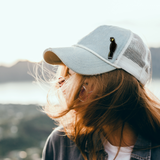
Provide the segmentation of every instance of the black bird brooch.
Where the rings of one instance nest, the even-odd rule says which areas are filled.
[[[112,59],[113,57],[113,55],[117,47],[117,45],[115,41],[115,38],[114,37],[110,37],[111,44],[110,45],[110,51],[108,55],[108,59]]]

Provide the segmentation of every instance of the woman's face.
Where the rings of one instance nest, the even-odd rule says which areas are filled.
[[[69,68],[68,74],[71,76],[76,73],[70,69]]]
[[[79,94],[79,98],[80,102],[85,102],[89,97],[90,99],[90,97],[92,93],[93,87],[89,88],[88,83],[89,85],[89,81],[90,80],[86,79],[83,84],[80,90]],[[76,73],[70,69],[69,68],[68,75],[71,76]],[[75,110],[78,111],[78,110],[79,109]]]
[[[81,87],[80,91],[79,92],[79,98],[78,98],[80,103],[82,103],[86,101],[86,98],[87,100],[90,96],[92,92],[91,90],[93,90],[93,88],[91,89],[88,88],[89,81],[90,80],[86,79]],[[59,81],[60,83],[59,82],[59,87],[63,87],[61,88],[64,94],[66,94],[65,89],[65,83],[68,79],[69,78],[75,74],[75,72],[70,69],[69,68],[67,75],[68,78],[64,79],[62,78],[64,77],[60,77]],[[75,109],[76,113],[79,109]]]
[[[58,78],[58,81],[59,87],[62,87],[67,80],[67,79],[61,76]],[[74,74],[76,73],[70,69],[69,68],[67,75],[68,78]]]

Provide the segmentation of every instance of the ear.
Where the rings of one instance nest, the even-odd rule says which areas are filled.
[[[90,97],[93,91],[93,89],[91,90],[92,89],[88,89],[90,88],[85,85],[84,84],[81,88],[79,95],[79,100],[83,102]],[[93,88],[92,86],[91,88]]]
[[[86,96],[87,92],[85,86],[82,86],[82,87],[79,94],[79,98],[83,100],[84,100],[87,95]]]

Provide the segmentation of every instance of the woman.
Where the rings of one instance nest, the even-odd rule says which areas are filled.
[[[54,65],[60,65],[57,75],[57,80],[54,86],[48,96],[48,102],[44,109],[48,116],[58,122],[59,127],[53,131],[46,142],[43,152],[43,160],[68,160],[87,159],[130,160],[151,160],[156,160],[160,159],[160,104],[158,99],[145,88],[145,84],[151,79],[151,55],[149,50],[139,36],[126,29],[108,25],[99,27],[83,38],[75,45],[71,47],[61,48],[51,48],[44,51],[44,60],[48,63]],[[57,96],[58,102],[51,97],[53,93]]]

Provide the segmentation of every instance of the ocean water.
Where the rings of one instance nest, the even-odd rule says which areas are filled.
[[[46,103],[46,99],[48,90],[49,88],[40,87],[38,84],[30,82],[11,82],[9,83],[0,83],[0,103],[9,104],[7,103],[20,104],[38,104],[42,105]],[[160,100],[160,79],[153,79],[152,82],[147,86]]]
[[[7,104],[11,103],[16,104],[45,104],[46,102],[47,90],[46,88],[44,89],[37,84],[36,83],[28,82],[12,82],[8,83],[0,83],[0,103]]]

